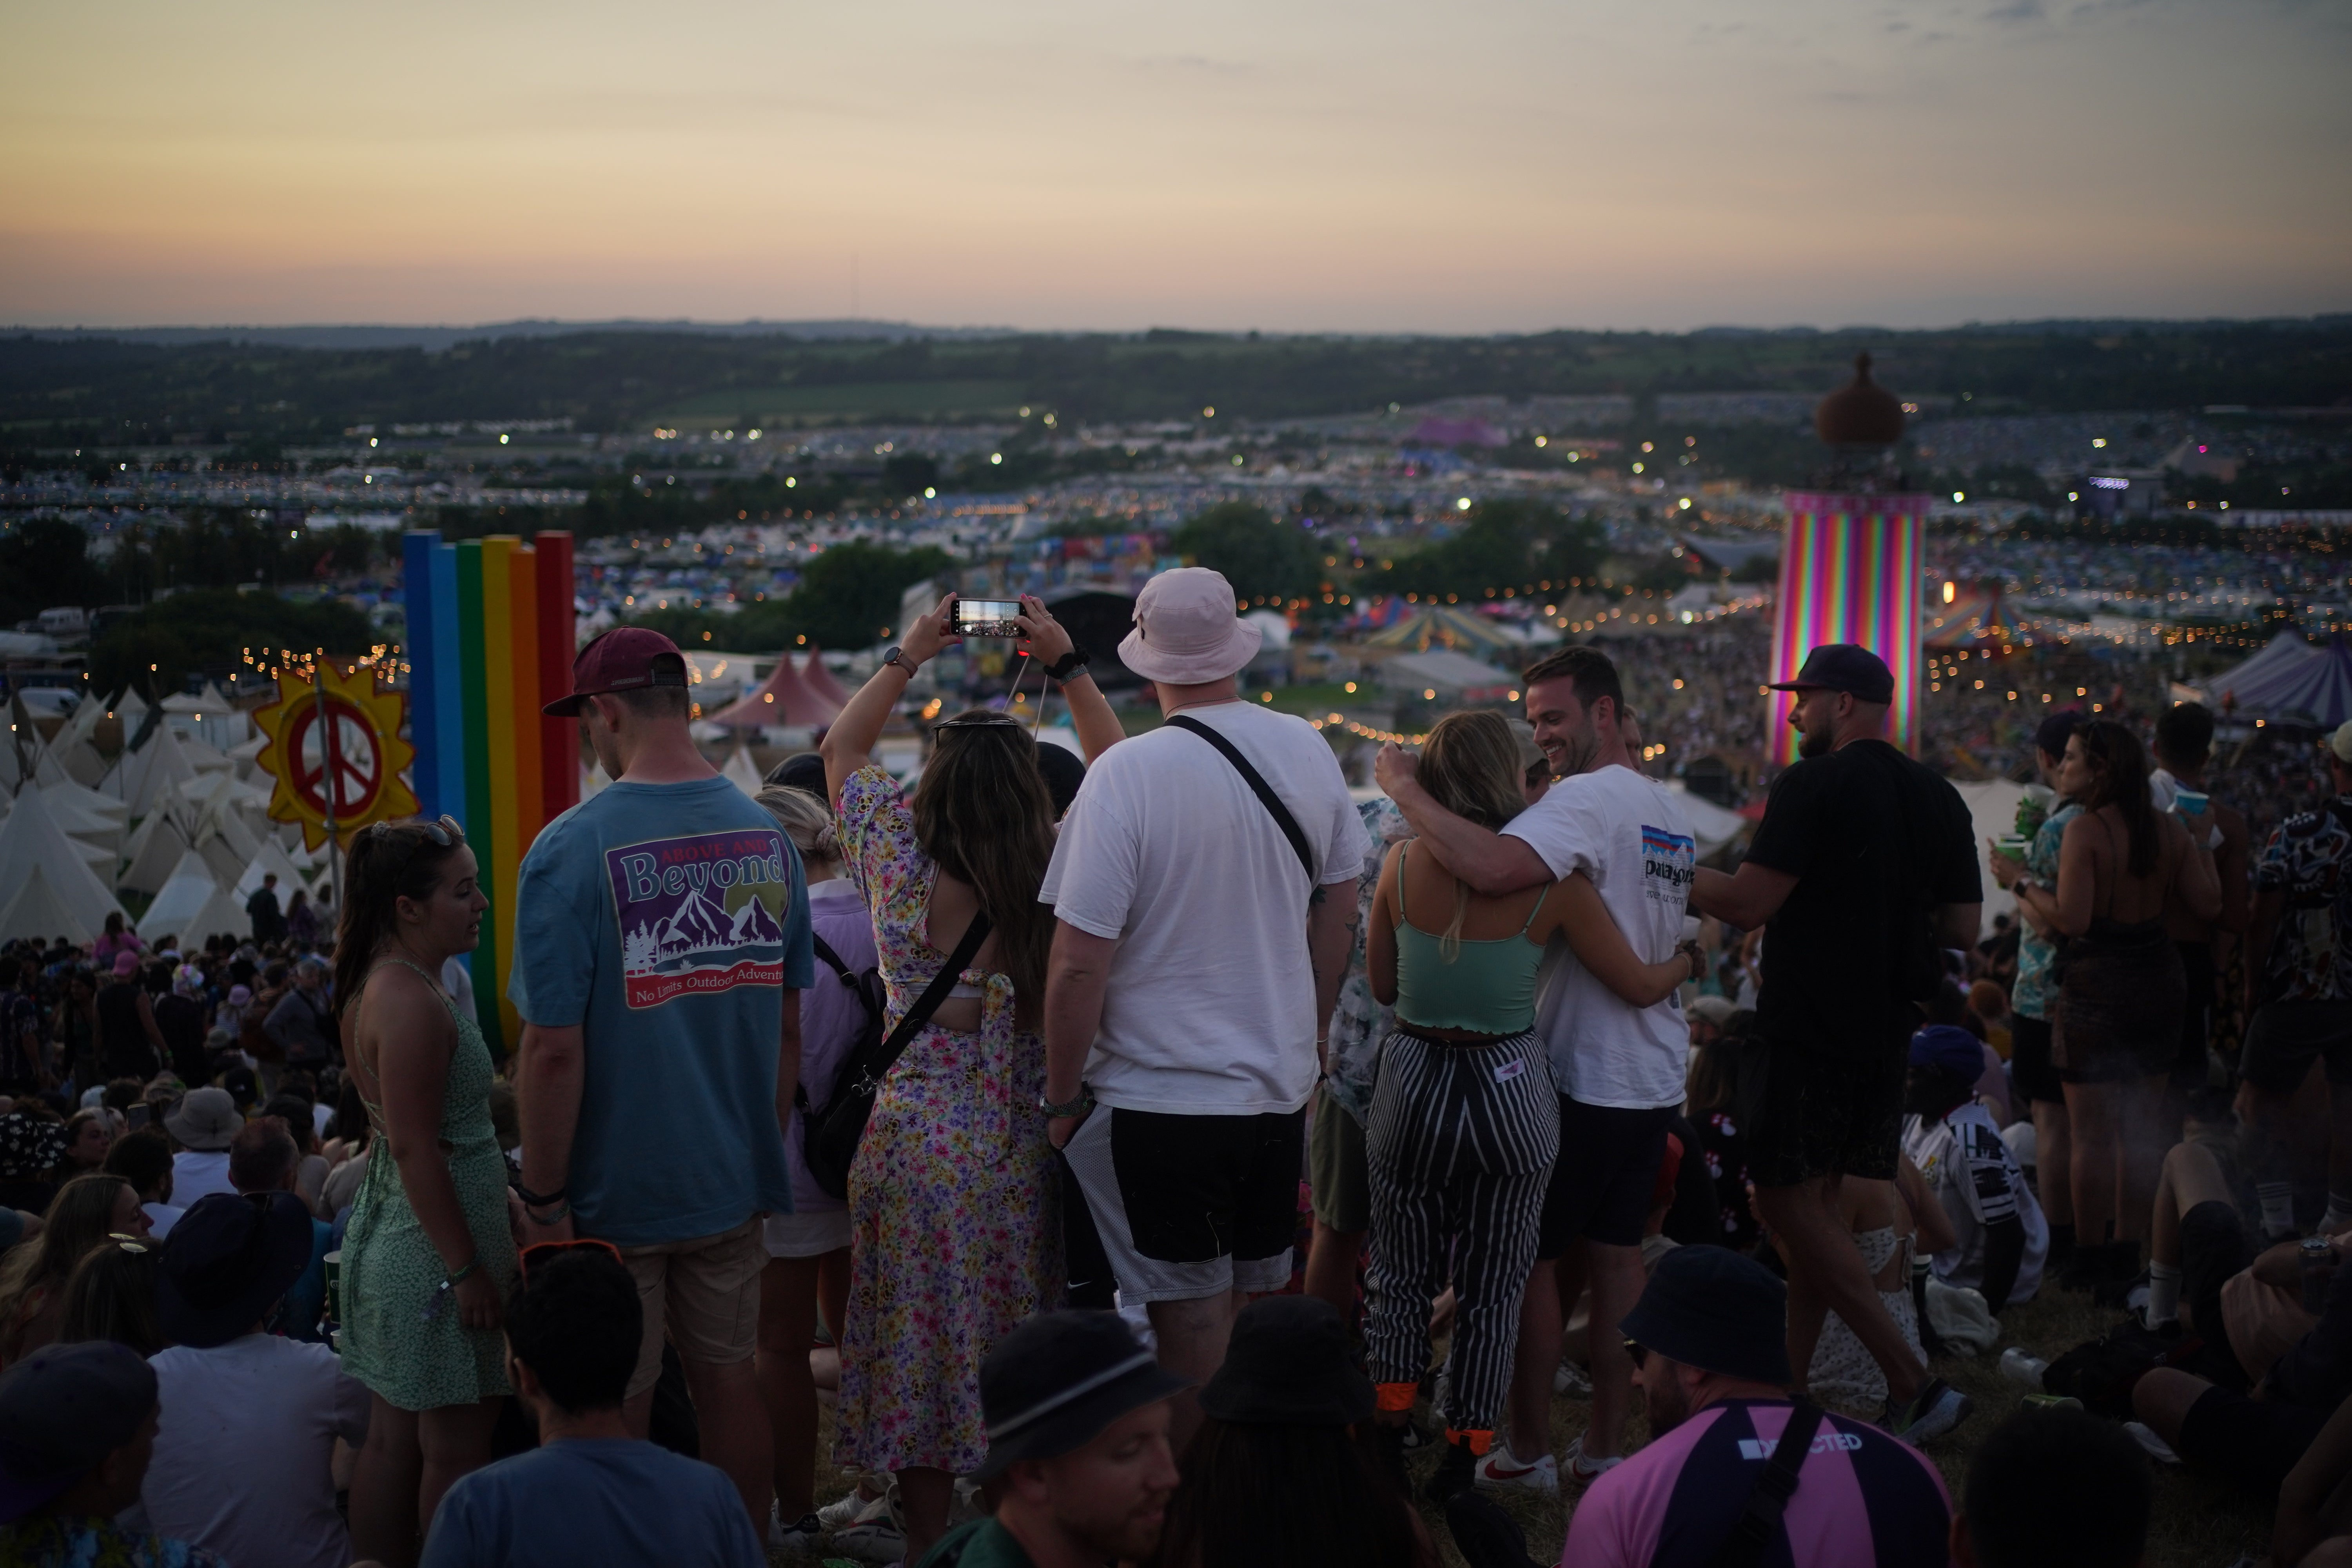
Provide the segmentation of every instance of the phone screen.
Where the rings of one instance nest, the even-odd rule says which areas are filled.
[[[956,604],[954,623],[959,635],[982,637],[1018,637],[1022,635],[1015,618],[1022,613],[1018,601],[959,598]]]

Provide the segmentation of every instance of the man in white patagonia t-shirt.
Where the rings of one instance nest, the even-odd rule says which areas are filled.
[[[1260,646],[1259,629],[1237,618],[1231,585],[1214,571],[1187,567],[1147,583],[1119,658],[1154,683],[1167,724],[1104,752],[1090,769],[1066,818],[1039,896],[1058,916],[1045,995],[1046,1109],[1095,1219],[1124,1301],[1147,1303],[1163,1364],[1201,1384],[1221,1364],[1234,1316],[1246,1295],[1281,1289],[1289,1279],[1306,1108],[1321,1069],[1322,1033],[1349,953],[1366,837],[1331,748],[1308,723],[1241,700],[1234,679]],[[1180,1447],[1200,1418],[1192,1394],[1178,1397],[1175,1440]]]
[[[1981,1075],[1982,1047],[1974,1036],[1958,1026],[1938,1025],[1917,1031],[1910,1044],[1903,1147],[1906,1154],[1926,1178],[1956,1229],[1957,1245],[1932,1256],[1934,1274],[1948,1286],[1977,1289],[1996,1315],[2009,1303],[2031,1300],[2041,1283],[2050,1241],[2046,1218],[1988,1107],[1974,1096],[1972,1071]]]
[[[1582,1243],[1591,1289],[1592,1421],[1567,1455],[1571,1472],[1586,1480],[1622,1461],[1622,1429],[1633,1402],[1633,1367],[1616,1328],[1644,1286],[1640,1247],[1651,1193],[1665,1153],[1668,1124],[1684,1100],[1688,1032],[1677,994],[1643,1009],[1622,1001],[1561,946],[1549,957],[1537,1027],[1547,1038],[1562,1117],[1559,1149],[1538,1226],[1538,1259],[1523,1298],[1511,1403],[1511,1445],[1496,1447],[1477,1466],[1481,1484],[1556,1491],[1559,1473],[1549,1452],[1514,1452],[1546,1434],[1562,1321],[1556,1264],[1573,1244]],[[1580,873],[1590,879],[1639,962],[1663,963],[1679,945],[1696,861],[1696,836],[1675,795],[1637,772],[1622,728],[1622,689],[1612,661],[1596,647],[1568,647],[1525,671],[1527,712],[1561,781],[1496,834],[1448,813],[1414,782],[1411,761],[1393,745],[1380,753],[1375,775],[1437,858],[1476,890],[1492,896]]]

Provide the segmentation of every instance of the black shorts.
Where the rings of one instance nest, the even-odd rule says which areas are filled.
[[[1758,1187],[1790,1187],[1815,1178],[1843,1174],[1891,1182],[1895,1173],[1907,1071],[1907,1047],[1893,1038],[1882,1053],[1869,1058],[1824,1052],[1786,1040],[1768,1042],[1760,1062],[1763,1076],[1746,1130],[1750,1177]]]
[[[2219,1472],[2261,1497],[2272,1497],[2333,1415],[2333,1408],[2310,1407],[2272,1398],[2257,1401],[2233,1390],[2216,1385],[2200,1395],[2185,1415],[2176,1447],[2184,1459]]]
[[[2053,1029],[2049,1019],[2016,1016],[2011,1020],[2011,1076],[2013,1089],[2021,1099],[2063,1104],[2063,1085],[2053,1058]]]
[[[2215,995],[2215,976],[2211,949],[2204,942],[2178,942],[2174,944],[2180,956],[2187,987],[2179,1052],[2170,1070],[2171,1086],[2186,1094],[2206,1088],[2210,1079],[2208,1051],[2210,1012]]]
[[[2325,1001],[2273,1001],[2258,1007],[2248,1025],[2240,1073],[2260,1089],[2277,1094],[2291,1094],[2301,1086],[2315,1056],[2325,1058],[2325,1076],[2330,1084],[2352,1084],[2352,1004]]]
[[[1201,1299],[1231,1290],[1262,1294],[1289,1283],[1302,1173],[1305,1110],[1252,1115],[1185,1115],[1099,1107],[1083,1121],[1065,1149],[1125,1302]]]
[[[1631,1109],[1594,1106],[1559,1095],[1560,1141],[1538,1221],[1538,1258],[1555,1259],[1577,1238],[1628,1247],[1640,1247],[1651,1199],[1664,1157],[1667,1133],[1679,1108]]]

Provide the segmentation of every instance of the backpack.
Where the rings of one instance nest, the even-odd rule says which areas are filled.
[[[880,1037],[881,1005],[872,997],[881,990],[878,973],[870,969],[853,980],[841,960],[819,941],[816,947],[844,982],[857,988],[869,1005],[868,1024],[843,1062],[825,1105],[813,1110],[803,1089],[796,1085],[795,1101],[803,1121],[803,1161],[821,1191],[836,1199],[846,1199],[850,1170],[881,1082],[916,1034],[929,1022],[987,935],[991,924],[984,911],[977,914],[946,963],[887,1038]]]

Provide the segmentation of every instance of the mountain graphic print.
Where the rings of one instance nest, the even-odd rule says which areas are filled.
[[[743,984],[782,984],[783,953],[782,919],[793,897],[793,862],[778,830],[744,829],[649,840],[605,851],[621,939],[625,998],[630,1008],[656,1007],[682,994],[712,994]]]

